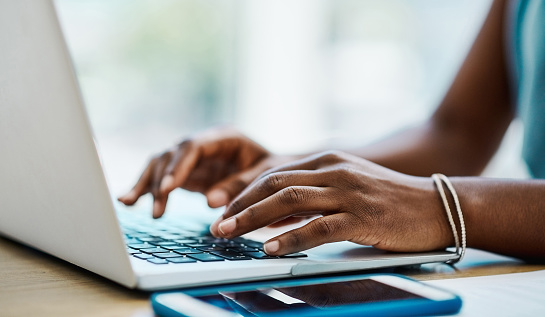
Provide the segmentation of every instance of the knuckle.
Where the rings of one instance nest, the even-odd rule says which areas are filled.
[[[170,160],[172,156],[173,155],[171,151],[166,151],[164,152],[159,155],[159,159],[162,160]]]
[[[169,151],[166,151],[158,153],[154,155],[153,155],[149,161],[150,162],[149,164],[155,166],[161,162],[163,162],[168,159],[172,156],[172,153]]]
[[[278,189],[283,187],[284,181],[284,176],[279,173],[274,173],[267,175],[263,180],[263,189],[266,191],[275,191]]]
[[[261,180],[273,174],[278,172],[278,167],[272,167],[274,168],[270,168],[261,173],[256,179]]]
[[[298,187],[287,187],[280,192],[280,194],[279,198],[281,203],[290,205],[291,204],[297,204],[305,202],[307,200],[308,194],[302,188]]]
[[[337,164],[338,171],[339,170],[347,172],[353,173],[354,171],[353,165],[349,162],[345,161],[343,161]]]
[[[335,150],[331,150],[329,151],[323,152],[321,156],[319,157],[323,160],[327,162],[337,162],[343,159],[344,153],[341,151]]]
[[[356,170],[348,163],[339,163],[333,171],[335,179],[345,186],[346,189],[353,190],[361,191],[366,187],[366,183],[363,179],[361,174]]]
[[[323,217],[316,220],[313,227],[313,233],[317,236],[325,239],[326,240],[334,236],[336,224],[330,219],[327,217]]]
[[[243,203],[239,200],[235,200],[230,204],[229,209],[231,211],[234,213],[238,213],[243,210]]]
[[[295,230],[285,234],[286,243],[290,248],[291,249],[296,249],[298,250],[302,248],[305,239],[304,238],[301,232],[301,230]]]
[[[187,149],[193,147],[193,146],[195,142],[193,138],[186,138],[178,143],[177,146],[178,150],[183,149]]]
[[[350,178],[354,176],[354,171],[352,167],[347,163],[342,163],[338,164],[335,170],[338,175],[342,178]]]
[[[252,207],[248,208],[237,218],[240,220],[244,220],[244,222],[248,223],[252,223],[256,222],[253,220],[256,218],[257,214],[257,210],[254,208],[250,208]]]

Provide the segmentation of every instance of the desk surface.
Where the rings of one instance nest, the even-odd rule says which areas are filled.
[[[99,276],[63,261],[0,237],[0,315],[5,316],[133,316],[137,317],[154,316],[148,301],[149,294],[127,289]],[[396,273],[404,274],[420,280],[428,280],[524,272],[545,269],[545,265],[532,265],[474,250],[468,250],[468,255],[456,270],[445,264],[428,264],[416,269],[396,269]]]

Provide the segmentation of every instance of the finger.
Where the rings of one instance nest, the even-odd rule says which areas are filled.
[[[353,221],[348,213],[330,215],[318,218],[310,222],[304,226],[287,232],[281,235],[271,239],[264,244],[264,251],[268,254],[278,256],[297,252],[305,250],[327,243],[349,240],[354,233],[352,231],[354,230]],[[365,230],[365,228],[357,228],[357,230]]]
[[[150,183],[153,169],[155,165],[159,158],[155,158],[150,161],[142,174],[137,182],[129,192],[124,195],[119,197],[118,200],[126,205],[132,205],[143,195],[150,192]]]
[[[223,214],[216,221],[211,224],[210,229],[211,233],[216,236],[220,236],[217,228],[220,222],[244,210],[254,204],[265,199],[279,191],[292,185],[295,186],[309,186],[322,187],[324,178],[319,176],[317,172],[313,171],[297,171],[295,172],[282,172],[270,174],[253,185],[249,185],[234,201],[229,204]]]
[[[307,157],[272,168],[265,171],[257,177],[256,182],[270,174],[288,171],[301,170],[316,170],[317,166],[314,155]]]
[[[165,167],[164,176],[161,181],[160,190],[164,196],[169,193],[174,189],[183,185],[192,171],[196,166],[200,157],[200,150],[199,146],[192,142],[182,142],[178,149],[174,151],[174,155],[169,164]]]
[[[210,189],[206,194],[209,206],[215,208],[226,205],[228,203],[241,192],[265,169],[266,164],[263,160],[255,166],[229,176],[211,187]]]
[[[168,199],[168,195],[164,195],[166,196],[162,196],[154,197],[153,207],[153,211],[152,214],[155,219],[159,218],[164,214],[166,207]]]
[[[169,164],[171,156],[169,152],[163,154],[157,162],[154,169],[153,174],[152,180],[150,185],[152,194],[154,198],[153,211],[152,213],[154,218],[158,218],[163,215],[166,207],[166,203],[168,198],[168,194],[163,194],[160,190],[160,186],[164,176],[164,171],[167,165]]]
[[[224,161],[219,160],[201,159],[188,176],[183,185],[183,188],[192,191],[196,191],[204,194],[208,192],[211,187],[229,175],[235,173],[237,170],[230,164],[225,163]]]
[[[295,224],[300,223],[311,218],[310,216],[293,216],[268,225],[269,228],[277,228]]]
[[[319,171],[304,171],[299,170],[295,171],[276,172],[269,174],[246,188],[226,209],[224,213],[224,218],[230,217],[244,210],[254,204],[265,199],[270,196],[282,190],[291,186],[302,186],[327,187],[327,182],[329,179],[326,173]]]
[[[244,234],[286,218],[293,215],[298,215],[305,214],[309,212],[316,213],[316,211],[326,212],[330,212],[338,210],[338,204],[334,198],[337,190],[333,188],[312,187],[300,186],[293,186],[280,191],[270,197],[251,206],[243,211],[232,217],[228,218],[220,223],[215,231],[220,237],[230,238]]]
[[[328,151],[322,153],[314,154],[306,157],[268,170],[261,174],[257,179],[258,180],[272,173],[276,173],[285,171],[302,170],[315,170],[325,165],[329,165],[333,163],[337,163],[343,160],[344,153],[337,151]]]
[[[319,171],[314,171],[321,166],[319,165],[328,164],[339,159],[336,152],[314,155],[277,167],[269,169],[259,175],[247,188],[236,201],[231,204],[227,209],[227,213],[226,217],[233,215],[252,204],[268,196],[281,189],[291,185],[312,186],[327,186],[326,183],[330,178],[332,171],[326,169]],[[292,172],[296,170],[299,176],[308,176],[312,177],[311,182],[296,183],[298,179],[285,179],[294,174],[286,172]]]

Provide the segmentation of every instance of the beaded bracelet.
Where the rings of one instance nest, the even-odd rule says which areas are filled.
[[[432,178],[435,183],[440,195],[446,210],[447,215],[454,237],[456,249],[456,254],[460,256],[457,259],[446,262],[452,264],[456,263],[462,260],[465,254],[466,248],[466,230],[462,212],[459,201],[458,196],[452,184],[448,178],[445,175],[438,173],[432,175]],[[445,191],[443,187],[443,182],[450,192],[453,198],[458,216],[460,224],[461,238],[461,247],[455,223],[453,219],[448,200],[446,196]]]

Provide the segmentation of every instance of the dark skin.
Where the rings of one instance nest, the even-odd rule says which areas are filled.
[[[129,193],[118,199],[130,206],[142,195],[151,192],[155,200],[153,213],[155,217],[162,216],[169,192],[179,187],[204,193],[211,208],[226,205],[225,213],[210,227],[214,236],[231,238],[294,216],[318,215],[322,216],[297,229],[289,231],[266,242],[264,251],[275,256],[300,251],[325,243],[346,240],[391,251],[424,251],[440,249],[453,245],[454,241],[442,203],[430,175],[438,172],[449,175],[461,201],[466,224],[468,246],[527,259],[545,261],[545,212],[545,180],[502,180],[471,177],[479,175],[496,151],[506,130],[514,116],[504,52],[506,0],[496,0],[471,50],[446,96],[430,119],[421,126],[401,132],[373,145],[343,152],[335,151],[292,157],[275,155],[239,133],[228,129],[210,130],[151,160],[139,181]],[[213,174],[205,169],[214,164],[218,166]]]

